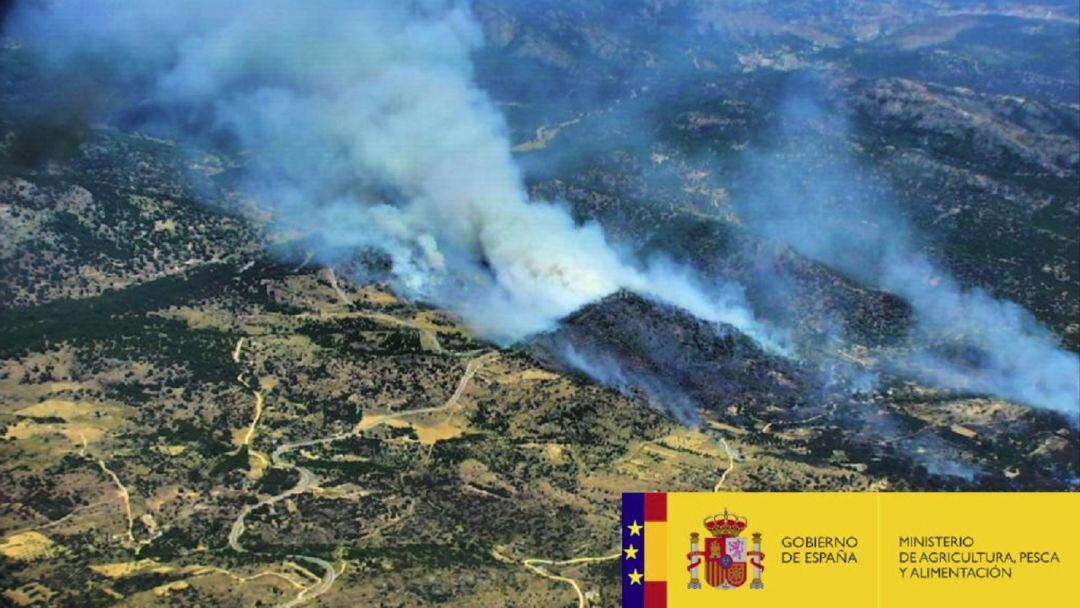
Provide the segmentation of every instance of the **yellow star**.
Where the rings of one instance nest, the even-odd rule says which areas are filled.
[[[623,549],[626,555],[626,559],[634,559],[637,557],[638,549],[631,544],[628,549]]]
[[[641,536],[641,531],[643,526],[639,525],[635,519],[631,525],[627,526],[630,531],[630,536]]]
[[[632,573],[629,574],[630,580],[630,584],[640,584],[643,577],[643,573],[638,572],[636,568]]]

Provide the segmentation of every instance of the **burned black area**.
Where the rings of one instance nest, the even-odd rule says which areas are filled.
[[[713,420],[738,428],[757,430],[750,441],[775,445],[767,431],[796,431],[801,439],[785,441],[789,459],[819,465],[831,462],[837,453],[855,454],[869,471],[886,477],[900,489],[1017,489],[1070,487],[1078,468],[1063,449],[1056,462],[1018,449],[1017,438],[1044,433],[1070,443],[1074,452],[1080,442],[1062,418],[1048,413],[980,425],[978,434],[962,435],[946,424],[927,422],[916,405],[925,407],[925,395],[906,404],[892,393],[898,382],[883,373],[880,384],[864,393],[824,372],[830,358],[794,358],[769,352],[732,326],[701,321],[684,311],[622,291],[566,317],[558,329],[534,338],[528,349],[545,364],[569,373],[582,373],[615,387],[673,418],[698,424]],[[1001,468],[1022,467],[1026,475],[1015,480],[1001,478]],[[943,395],[942,404],[959,399],[961,395]]]

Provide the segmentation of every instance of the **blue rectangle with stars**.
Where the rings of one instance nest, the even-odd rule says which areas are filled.
[[[627,608],[645,608],[645,587],[641,579],[644,573],[644,536],[645,530],[644,493],[625,493],[622,495],[621,522],[622,574],[621,578],[622,594],[622,607]]]

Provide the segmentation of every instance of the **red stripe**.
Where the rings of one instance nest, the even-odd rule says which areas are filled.
[[[666,608],[667,604],[667,600],[666,581],[646,581],[644,588],[644,608]]]
[[[713,561],[711,562],[707,562],[707,567],[706,580],[709,585],[715,587],[722,583],[723,579],[723,573],[718,562]]]
[[[666,493],[644,493],[644,521],[666,522],[667,518],[667,500]]]

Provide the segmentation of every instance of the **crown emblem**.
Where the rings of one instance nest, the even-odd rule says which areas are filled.
[[[707,529],[713,536],[718,538],[739,536],[746,527],[748,523],[748,518],[731,513],[725,508],[723,514],[710,515],[704,519],[704,524]]]

